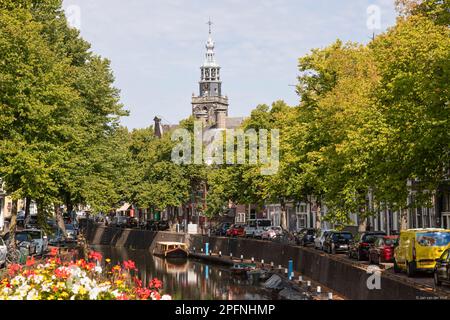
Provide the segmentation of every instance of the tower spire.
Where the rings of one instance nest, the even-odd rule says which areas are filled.
[[[211,20],[211,18],[209,18],[209,21],[207,23],[209,27],[209,33],[211,36],[212,31],[212,27],[213,23]]]

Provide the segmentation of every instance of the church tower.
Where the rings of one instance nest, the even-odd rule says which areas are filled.
[[[228,99],[226,96],[222,96],[222,83],[220,75],[220,66],[216,63],[214,50],[215,44],[212,39],[211,30],[212,22],[209,20],[209,36],[206,45],[206,57],[205,61],[201,67],[201,77],[199,83],[199,96],[192,95],[192,112],[195,119],[203,121],[207,125],[218,128],[224,129],[226,125],[226,119],[228,115]]]

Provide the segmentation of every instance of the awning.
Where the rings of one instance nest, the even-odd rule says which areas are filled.
[[[119,212],[124,212],[128,210],[131,206],[131,204],[125,203],[123,206],[116,210]]]

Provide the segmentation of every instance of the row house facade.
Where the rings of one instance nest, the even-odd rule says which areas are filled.
[[[417,228],[439,228],[450,229],[450,183],[447,181],[441,185],[433,195],[428,206],[409,208],[403,212],[406,215],[403,227],[408,229]],[[393,210],[386,205],[380,205],[376,214],[368,218],[361,222],[358,214],[350,214],[350,222],[349,227],[356,227],[365,222],[365,229],[369,231],[383,231],[389,234],[395,234],[402,230],[402,212]],[[293,202],[286,204],[286,217],[287,219],[285,228],[290,231],[296,231],[306,228],[317,228],[317,204],[312,196],[308,202]],[[247,220],[257,219],[270,219],[273,226],[282,226],[282,208],[281,204],[266,204],[263,208],[258,209],[254,206],[238,205],[235,218],[235,223],[245,224]],[[325,229],[331,229],[335,226],[325,220],[327,213],[327,206],[322,204],[320,212],[321,219],[320,228]],[[415,192],[413,190],[409,196],[408,203],[414,203]]]

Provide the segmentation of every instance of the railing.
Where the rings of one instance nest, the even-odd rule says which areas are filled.
[[[193,97],[192,99],[192,103],[196,104],[198,103],[211,102],[215,102],[225,104],[229,103],[228,102],[228,98],[226,97],[221,96],[221,97],[210,96],[207,96],[203,97]]]

